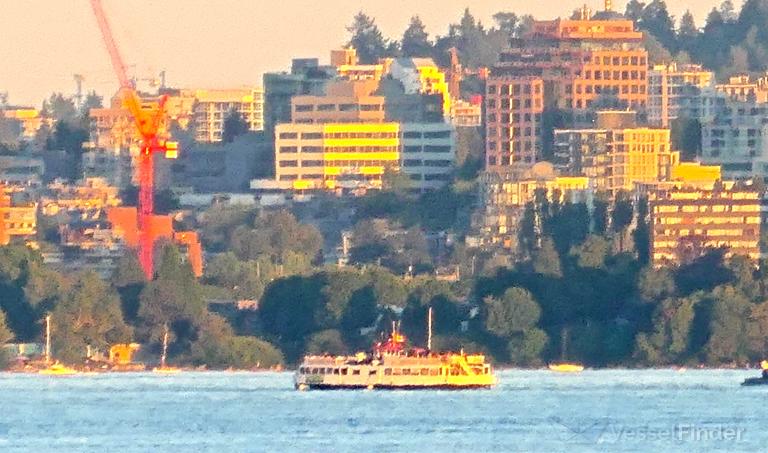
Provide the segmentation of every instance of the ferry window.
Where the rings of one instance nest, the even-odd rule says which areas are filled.
[[[422,376],[426,376],[429,375],[429,369],[425,368],[422,368],[420,373]]]
[[[311,370],[311,374],[315,375],[318,374],[318,369],[316,368],[314,368]]]
[[[450,373],[452,376],[456,376],[459,375],[458,370],[454,369],[452,369]]]
[[[326,374],[332,374],[333,372],[332,368],[326,368]]]
[[[373,369],[369,370],[369,375],[376,375],[377,372],[376,369]]]
[[[324,368],[320,368],[319,370],[319,374],[323,375],[325,374],[325,370]]]
[[[436,376],[438,375],[440,370],[438,369],[432,368],[434,369],[430,369],[430,375],[432,376]]]
[[[333,370],[333,374],[335,375],[339,375],[340,373],[340,369],[336,368]]]
[[[403,375],[409,375],[411,374],[411,370],[406,368],[407,369],[403,369],[402,372]]]
[[[342,375],[346,375],[348,374],[348,370],[347,368],[343,368],[342,370],[341,368],[341,373]]]
[[[352,371],[352,375],[360,375],[360,370],[358,369],[353,369]]]
[[[384,371],[384,375],[388,375],[386,376],[392,375],[392,369],[390,368],[386,368]]]
[[[397,368],[396,368],[394,369],[393,370],[393,375],[400,375],[402,374],[401,369]]]

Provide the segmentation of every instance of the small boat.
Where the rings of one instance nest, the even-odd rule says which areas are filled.
[[[741,385],[743,386],[747,386],[768,385],[768,360],[763,360],[760,364],[762,372],[761,377],[756,377],[748,378],[743,381]]]
[[[53,376],[70,375],[78,374],[79,372],[56,361],[52,364],[51,345],[51,316],[47,315],[45,319],[46,323],[46,334],[45,357],[46,368],[39,370],[38,373],[42,375],[49,375]]]
[[[564,373],[575,373],[580,372],[584,370],[584,366],[579,364],[569,363],[554,363],[547,366],[552,371]]]
[[[42,375],[72,375],[80,373],[74,369],[57,362],[57,363],[52,364],[45,368],[38,371],[38,373]]]
[[[160,366],[153,368],[153,373],[164,374],[175,374],[181,372],[181,369],[174,367],[166,365],[169,331],[166,323],[163,338],[163,351],[161,357],[161,361]]]
[[[561,332],[561,362],[556,363],[552,363],[548,365],[549,370],[562,373],[577,373],[584,370],[584,366],[580,364],[567,362],[565,360],[567,353],[568,336],[569,332],[567,328],[564,328]]]

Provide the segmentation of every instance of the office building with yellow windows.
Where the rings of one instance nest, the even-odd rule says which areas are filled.
[[[281,189],[297,191],[331,190],[340,193],[363,193],[368,190],[382,188],[384,174],[389,171],[399,171],[408,176],[413,190],[419,191],[439,188],[449,180],[455,158],[454,134],[452,125],[441,123],[421,123],[405,124],[388,122],[384,123],[357,123],[281,124],[276,127],[275,162],[275,172],[278,185]],[[252,188],[259,190],[259,181],[253,181]]]

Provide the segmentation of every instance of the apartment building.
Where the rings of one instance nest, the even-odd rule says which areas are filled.
[[[716,183],[708,187],[694,187],[685,185],[653,191],[649,194],[649,205],[651,224],[651,254],[654,265],[677,264],[688,262],[700,256],[710,248],[725,248],[728,255],[743,255],[757,261],[760,257],[761,215],[762,195],[757,189],[732,182]]]
[[[225,89],[193,90],[195,101],[193,112],[193,119],[195,127],[195,140],[199,142],[214,143],[221,141],[224,125],[224,121],[231,112],[237,112],[247,125],[248,130],[255,132],[264,130],[264,91],[260,88],[248,88],[244,89]]]
[[[486,162],[491,170],[501,171],[504,166],[533,163],[541,149],[540,114],[545,107],[580,110],[591,108],[596,101],[615,104],[619,107],[637,110],[645,108],[648,97],[648,55],[642,43],[643,33],[635,30],[634,22],[613,11],[610,2],[606,2],[605,10],[593,15],[587,7],[581,8],[579,19],[561,19],[534,22],[531,31],[527,36],[513,41],[512,46],[501,53],[498,63],[492,69],[487,84],[486,110],[488,134],[487,156]],[[516,85],[530,86],[535,96],[531,103],[531,111],[517,111],[514,100]],[[531,138],[520,143],[523,147],[519,155],[505,149],[507,141],[514,149],[514,128],[532,131]],[[519,124],[514,122],[515,113],[520,120]],[[504,133],[507,128],[511,129],[510,136]],[[531,149],[525,152],[528,140]]]
[[[729,100],[740,102],[752,102],[763,103],[768,102],[768,72],[765,76],[754,79],[749,74],[741,74],[730,77],[727,83],[716,85],[716,90],[726,95]]]
[[[559,176],[551,163],[540,162],[521,172],[484,172],[479,178],[480,208],[472,217],[472,232],[467,238],[467,245],[474,247],[492,247],[499,246],[512,250],[516,249],[520,221],[523,216],[526,204],[533,201],[537,191],[543,190],[549,200],[554,201],[557,197],[559,202],[590,203],[594,192],[590,179],[582,176]]]
[[[637,183],[651,183],[670,179],[672,170],[679,162],[679,153],[671,150],[670,129],[641,127],[623,122],[613,127],[609,124],[600,120],[601,115],[598,115],[597,129],[554,130],[555,165],[563,174],[587,176],[593,180],[595,189],[614,194],[621,190],[632,191]]]
[[[500,171],[512,165],[521,164],[529,166],[536,162],[537,157],[541,151],[541,123],[544,106],[544,82],[541,78],[528,77],[524,78],[494,77],[487,81],[486,114],[486,169],[493,171]]]
[[[705,164],[722,166],[723,175],[727,179],[747,179],[755,175],[762,176],[768,175],[768,153],[766,139],[768,135],[768,104],[752,102],[729,101],[720,113],[713,121],[703,124],[702,129],[702,144],[701,161]]]
[[[702,94],[707,90],[714,88],[714,72],[706,71],[699,65],[678,65],[674,63],[663,65],[655,65],[649,72],[648,102],[647,107],[648,122],[652,125],[658,127],[670,127],[671,121],[681,117],[692,119],[701,119],[707,116],[707,104],[702,102],[705,98]]]

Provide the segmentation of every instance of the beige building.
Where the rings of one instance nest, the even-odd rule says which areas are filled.
[[[325,96],[294,96],[291,101],[292,115],[292,122],[298,124],[311,124],[357,122],[378,123],[384,122],[386,117],[385,104],[385,97],[372,95],[378,89],[378,82],[374,80],[362,80],[360,81],[340,81],[332,82],[327,85]]]
[[[762,196],[759,191],[748,186],[740,186],[733,182],[714,183],[708,187],[694,187],[683,185],[677,187],[652,191],[649,195],[651,226],[651,254],[654,265],[675,264],[688,262],[700,256],[710,248],[725,248],[728,255],[739,255],[746,256],[756,261],[761,257],[760,249]]]
[[[356,193],[374,189],[381,189],[385,173],[389,171],[399,171],[409,177],[411,189],[419,191],[439,188],[449,182],[455,160],[454,132],[451,125],[443,123],[424,123],[404,124],[388,122],[382,123],[281,124],[276,127],[276,154],[275,171],[279,188],[297,191],[327,190]],[[270,182],[253,181],[252,189],[274,188]]]
[[[193,118],[195,129],[195,140],[201,142],[220,142],[222,137],[224,121],[231,110],[239,113],[250,131],[262,131],[264,127],[264,93],[262,88],[247,88],[245,89],[235,89],[185,90],[184,93],[193,94],[195,101],[193,112]]]
[[[725,94],[731,101],[764,103],[768,101],[768,74],[753,80],[750,75],[743,74],[730,77],[728,83],[718,84],[716,86],[717,91]]]

